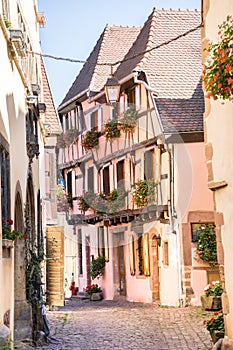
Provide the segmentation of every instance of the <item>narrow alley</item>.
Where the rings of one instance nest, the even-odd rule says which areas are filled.
[[[50,330],[51,343],[47,347],[37,348],[39,350],[63,350],[67,349],[78,350],[121,350],[125,349],[130,350],[186,350],[190,349],[195,350],[207,350],[212,348],[210,337],[208,332],[203,325],[203,320],[209,315],[200,307],[188,307],[184,308],[164,307],[160,307],[154,304],[134,303],[119,301],[94,301],[85,300],[81,301],[73,300],[66,300],[66,307],[61,307],[56,311],[48,311],[47,314]]]

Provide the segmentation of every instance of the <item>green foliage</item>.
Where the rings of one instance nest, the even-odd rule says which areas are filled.
[[[207,49],[209,55],[206,66],[203,71],[202,79],[204,84],[204,88],[207,92],[206,97],[208,98],[212,97],[215,100],[219,98],[224,100],[227,99],[232,98],[233,92],[233,57],[232,53],[233,47],[233,20],[232,16],[227,16],[227,19],[222,24],[218,26],[219,30],[218,35],[219,35],[219,39],[217,43],[210,43]]]
[[[66,130],[66,131],[63,136],[64,138],[64,140],[67,146],[68,146],[75,142],[80,133],[77,129],[72,129],[74,128],[70,129]]]
[[[56,147],[59,148],[64,148],[66,147],[66,143],[64,137],[64,133],[62,133],[58,135],[57,138],[57,142]]]
[[[90,275],[92,279],[98,278],[104,274],[104,270],[106,263],[105,257],[101,256],[99,257],[97,257],[91,261],[89,275]]]
[[[100,288],[97,284],[93,284],[91,285],[90,285],[86,287],[86,292],[90,295],[94,293],[97,293],[102,292],[101,286]]]
[[[78,208],[83,212],[87,211],[90,207],[89,202],[88,204],[87,195],[86,197],[84,193],[84,196],[80,196],[77,198],[79,202]]]
[[[206,329],[210,332],[217,331],[225,333],[224,320],[223,312],[221,311],[219,312],[214,312],[212,317],[210,319],[206,321]]]
[[[138,115],[136,110],[134,107],[130,107],[123,113],[123,117],[121,121],[121,130],[126,133],[127,132],[132,132],[134,131],[137,124],[137,117]]]
[[[6,339],[2,344],[1,342],[0,349],[1,350],[11,350],[11,345],[12,341],[10,339]]]
[[[214,267],[217,263],[217,248],[216,239],[215,226],[212,224],[203,224],[203,225],[200,230],[199,238],[198,239],[196,252],[197,258],[201,260],[202,262],[207,263],[212,267]]]
[[[113,119],[109,121],[105,124],[103,132],[107,140],[113,139],[115,138],[119,138],[120,136],[120,125],[118,121]]]
[[[58,212],[65,212],[69,211],[71,198],[70,197],[68,193],[63,189],[61,185],[57,185],[56,189],[57,203],[57,208]]]
[[[153,203],[155,202],[155,197],[156,189],[154,180],[140,180],[135,184],[135,188],[133,196],[134,203],[140,208]]]
[[[206,286],[204,290],[205,294],[207,297],[210,296],[221,296],[223,292],[223,289],[221,283],[218,281],[214,281],[212,282]]]
[[[125,198],[127,194],[125,190],[121,188],[117,188],[119,189],[115,189],[108,194],[100,194],[97,199],[97,205],[96,207],[98,211],[111,214],[116,212],[123,208],[125,204]]]
[[[99,137],[101,136],[100,132],[99,132],[94,129],[87,131],[82,141],[82,145],[85,150],[86,151],[90,150],[95,147],[98,146],[99,141]]]
[[[3,218],[2,223],[2,239],[14,240],[18,237],[20,239],[25,238],[27,237],[20,232],[14,231],[16,230],[11,230],[11,226],[13,225],[13,220],[11,219],[4,220]]]

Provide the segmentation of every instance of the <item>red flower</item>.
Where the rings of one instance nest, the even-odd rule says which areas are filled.
[[[12,225],[13,224],[13,220],[12,219],[8,219],[7,222],[10,224],[8,225]]]
[[[231,72],[232,68],[230,64],[227,64],[225,69],[227,74],[229,74]]]
[[[27,239],[27,235],[23,234],[22,237],[23,239]]]

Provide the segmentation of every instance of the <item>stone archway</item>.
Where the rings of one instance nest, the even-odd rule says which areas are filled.
[[[14,290],[14,340],[30,339],[32,335],[31,322],[31,309],[26,300],[26,290],[25,267],[25,244],[24,240],[17,239],[17,246],[14,252],[14,272],[15,270]],[[23,208],[21,196],[21,190],[19,184],[17,186],[15,201],[14,226],[15,230],[24,233],[24,221]]]

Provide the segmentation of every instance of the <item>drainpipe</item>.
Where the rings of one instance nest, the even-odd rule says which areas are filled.
[[[174,204],[175,199],[174,198],[174,146],[172,143],[171,148],[167,147],[168,152],[169,156],[169,170],[170,174],[169,187],[169,193],[168,208],[170,220],[170,225],[171,233],[176,235],[177,257],[177,265],[178,277],[179,299],[179,305],[180,307],[184,306],[183,303],[183,291],[182,274],[181,255],[180,234],[179,227],[176,231],[175,228],[174,223],[174,219],[178,217],[175,211]]]
[[[139,76],[140,72],[136,71],[134,73],[133,71],[134,77],[134,83],[136,83],[143,84],[148,91],[153,93],[155,97],[156,96],[157,97],[158,96],[158,92],[154,89],[148,84],[145,81],[138,79],[138,74]]]

